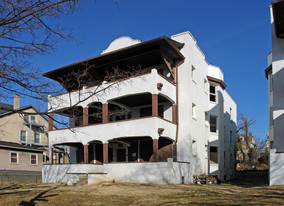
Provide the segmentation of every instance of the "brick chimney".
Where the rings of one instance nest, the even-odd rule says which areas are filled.
[[[20,108],[20,95],[16,94],[14,96],[14,102],[13,109],[16,110]]]
[[[249,139],[251,142],[252,138],[252,132],[249,132]]]

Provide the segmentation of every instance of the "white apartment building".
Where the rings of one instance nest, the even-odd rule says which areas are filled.
[[[284,120],[284,77],[284,11],[284,0],[273,1],[270,8],[271,14],[271,24],[272,52],[268,56],[268,67],[265,71],[266,76],[268,80],[269,96],[269,130],[270,152],[270,162],[269,175],[270,185],[283,185],[284,183],[284,127],[283,128]]]
[[[65,115],[70,118],[70,128],[53,130],[53,122],[50,118],[49,145],[50,153],[54,152],[53,148],[60,145],[69,146],[71,151],[70,158],[70,164],[44,164],[43,169],[43,182],[66,182],[72,184],[82,177],[86,176],[89,183],[106,180],[147,183],[164,183],[171,184],[192,183],[194,175],[217,175],[220,180],[228,180],[234,177],[235,165],[236,125],[237,106],[234,101],[227,92],[222,70],[218,67],[208,64],[203,53],[198,46],[190,32],[184,32],[168,38],[164,36],[144,42],[126,37],[122,37],[115,40],[100,55],[53,70],[43,75],[61,83],[68,92],[57,96],[49,96],[49,109],[50,113]],[[117,67],[121,74],[131,74],[127,76],[115,76],[115,81],[107,79]],[[85,76],[78,79],[78,74]]]

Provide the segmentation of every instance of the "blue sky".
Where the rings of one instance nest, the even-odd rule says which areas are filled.
[[[207,61],[211,64],[221,67],[224,73],[228,92],[238,104],[238,111],[256,120],[252,128],[253,135],[261,139],[265,138],[268,130],[268,96],[267,81],[264,74],[267,64],[267,56],[271,50],[270,25],[270,19],[269,6],[272,1],[260,0],[239,1],[225,0],[214,1],[210,0],[195,1],[183,0],[117,0],[119,7],[111,0],[84,0],[79,9],[71,16],[61,17],[58,21],[66,27],[72,29],[78,41],[64,41],[58,42],[58,47],[53,53],[33,57],[34,66],[39,67],[43,73],[74,62],[100,54],[116,37],[127,36],[144,41],[161,36],[169,36],[186,31],[190,31],[196,39],[199,46],[206,56]],[[22,104],[30,104],[32,100],[24,100]]]

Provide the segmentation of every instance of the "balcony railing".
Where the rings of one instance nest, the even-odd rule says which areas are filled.
[[[57,144],[69,142],[89,142],[94,140],[98,140],[104,142],[116,138],[125,137],[123,138],[132,137],[151,137],[156,139],[159,138],[159,135],[170,138],[170,139],[175,140],[176,132],[176,124],[161,118],[151,116],[147,117],[134,119],[117,121],[113,122],[98,124],[81,127],[76,127],[72,128],[49,131],[49,138],[50,144]],[[157,133],[159,128],[164,128],[163,132],[161,134]]]
[[[87,105],[93,102],[106,102],[110,100],[125,96],[139,94],[147,93],[158,94],[162,94],[170,99],[175,103],[176,97],[176,86],[164,77],[159,74],[156,69],[152,69],[150,73],[146,73],[142,75],[133,77],[125,80],[116,84],[114,83],[104,83],[101,85],[92,87],[84,88],[80,91],[75,91],[70,93],[66,93],[59,95],[49,97],[49,109],[54,111],[62,109],[71,107],[84,99],[83,103],[76,106],[82,106]],[[158,88],[157,84],[161,82],[162,88]],[[101,92],[96,94],[97,91],[101,91]],[[114,84],[111,86],[109,85]]]
[[[29,145],[44,146],[48,146],[48,141],[46,140],[41,140],[38,142],[34,142],[34,140],[31,141],[27,140],[20,140],[20,143],[24,145]]]

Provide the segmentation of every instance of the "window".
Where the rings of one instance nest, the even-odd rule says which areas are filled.
[[[26,136],[27,138],[26,131],[25,130],[21,130],[20,133],[20,142],[26,142],[26,138],[27,140]]]
[[[40,133],[38,132],[34,132],[34,143],[40,143]]]
[[[214,146],[210,147],[210,163],[218,163],[218,148],[216,147],[212,147]]]
[[[30,164],[33,165],[38,165],[38,155],[34,154],[31,154],[30,157]]]
[[[196,106],[193,102],[192,105],[192,118],[196,119]]]
[[[210,132],[212,132],[216,133],[217,131],[217,117],[215,116],[211,116],[210,114]]]
[[[195,82],[196,80],[196,70],[194,66],[192,66],[191,73],[192,80]]]
[[[35,120],[35,116],[30,116],[30,123],[35,123],[36,121]]]
[[[29,122],[28,119],[29,116],[26,114],[24,114],[24,120],[27,124]]]
[[[16,152],[11,152],[10,155],[10,163],[14,164],[18,164],[19,163],[18,160],[18,153]]]
[[[232,108],[230,108],[230,114],[229,112],[230,116],[230,120],[232,120]]]
[[[210,93],[209,97],[210,95],[210,101],[212,102],[216,102],[216,86],[212,85],[211,84],[209,89],[211,90],[209,91]]]

